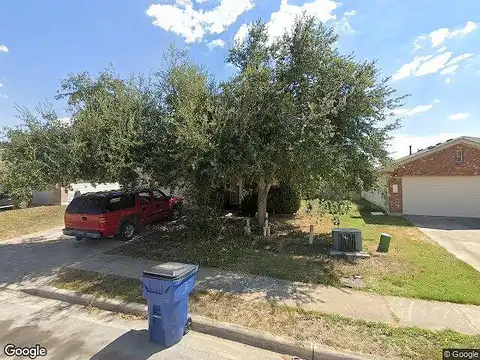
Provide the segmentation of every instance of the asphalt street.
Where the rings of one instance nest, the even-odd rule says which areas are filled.
[[[29,359],[29,357],[11,357],[5,354],[5,345],[12,344],[17,348],[34,347],[38,344],[38,349],[43,348],[47,351],[46,356],[37,356],[38,360],[60,360],[75,359],[110,360],[183,359],[187,360],[240,359],[284,360],[292,358],[234,342],[191,331],[176,345],[167,349],[149,342],[148,337],[147,322],[143,320],[132,320],[113,313],[90,309],[58,301],[31,296],[18,291],[0,290],[0,337],[0,359]]]

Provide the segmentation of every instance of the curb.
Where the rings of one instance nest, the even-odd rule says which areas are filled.
[[[243,326],[222,322],[201,316],[192,314],[192,330],[198,332],[229,340],[282,354],[286,354],[304,359],[319,360],[355,360],[380,359],[380,358],[367,355],[329,350],[310,342],[302,342],[274,335],[268,332],[252,330]],[[43,286],[45,287],[17,289],[27,294],[71,303],[79,305],[90,306],[108,311],[140,316],[147,317],[148,315],[147,305],[135,303],[128,303],[103,297],[96,297],[92,295],[84,294],[48,286]]]
[[[148,313],[146,305],[135,303],[127,303],[120,300],[115,300],[103,297],[96,297],[92,295],[79,293],[67,290],[54,288],[49,286],[44,287],[20,289],[23,292],[32,295],[76,304],[95,307],[104,310],[114,312],[118,312],[132,315],[143,316],[147,316]]]

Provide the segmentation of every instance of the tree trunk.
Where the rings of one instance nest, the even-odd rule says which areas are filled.
[[[261,231],[265,225],[266,214],[267,208],[267,200],[269,189],[270,191],[271,184],[266,182],[264,178],[261,178],[257,184],[258,200],[257,204],[258,220],[258,224]]]

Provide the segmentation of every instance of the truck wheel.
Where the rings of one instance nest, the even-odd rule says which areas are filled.
[[[125,222],[124,222],[121,228],[120,233],[121,239],[125,241],[131,240],[134,236],[136,231],[136,224],[131,221],[127,221]]]
[[[75,236],[76,241],[80,241],[84,239],[83,238],[82,236]]]
[[[185,335],[191,330],[192,320],[190,317],[187,320],[187,322],[184,328],[184,335]]]
[[[181,217],[182,213],[181,208],[178,206],[176,206],[172,209],[170,217],[172,221],[173,220],[177,220]]]

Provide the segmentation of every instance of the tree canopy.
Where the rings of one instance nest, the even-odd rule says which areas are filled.
[[[227,81],[218,82],[202,67],[189,60],[186,53],[171,48],[161,69],[147,77],[136,76],[123,80],[109,68],[93,79],[88,73],[73,74],[63,81],[57,98],[65,99],[72,117],[69,123],[61,123],[53,112],[40,113],[41,121],[25,108],[19,113],[25,126],[6,131],[5,160],[10,173],[20,173],[19,186],[33,188],[51,183],[66,183],[80,179],[96,182],[118,181],[127,186],[133,185],[143,179],[165,186],[188,185],[199,200],[204,201],[218,188],[238,179],[255,185],[258,196],[259,224],[264,224],[268,191],[275,182],[289,181],[305,198],[316,197],[325,186],[351,190],[370,189],[376,180],[375,167],[388,159],[387,145],[389,133],[399,125],[389,117],[393,109],[401,105],[403,97],[397,97],[387,78],[382,78],[374,61],[358,62],[353,54],[341,55],[336,48],[337,35],[314,18],[304,15],[280,38],[270,40],[265,22],[258,21],[252,24],[245,39],[234,44],[226,61],[237,70]]]
[[[389,132],[397,127],[397,123],[383,124],[391,110],[400,105],[402,98],[393,96],[395,92],[388,84],[388,79],[380,79],[375,62],[356,62],[353,55],[340,55],[335,47],[337,36],[312,17],[305,16],[296,20],[293,28],[273,43],[269,41],[266,25],[261,22],[253,23],[246,39],[232,47],[228,61],[239,69],[237,75],[221,86],[224,100],[232,110],[224,120],[225,125],[224,156],[232,159],[233,173],[256,183],[258,195],[259,222],[263,224],[267,196],[271,185],[276,181],[288,180],[298,187],[306,197],[316,196],[325,184],[332,184],[340,188],[354,190],[373,187],[375,179],[375,165],[382,163],[389,157],[386,148]]]

